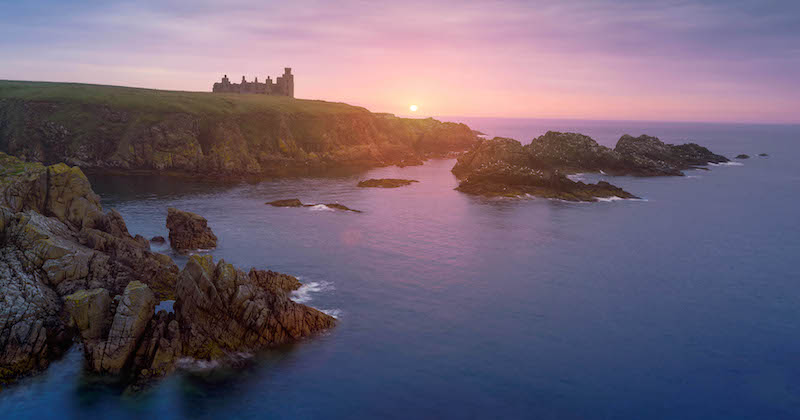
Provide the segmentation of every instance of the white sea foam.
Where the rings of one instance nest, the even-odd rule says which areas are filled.
[[[743,166],[744,164],[740,162],[736,162],[730,161],[731,162],[715,163],[709,163],[709,165],[714,166]]]
[[[610,196],[612,197],[597,197],[596,200],[602,202],[607,202],[618,201],[627,200],[625,199],[620,197],[614,196]]]
[[[579,173],[575,174],[567,175],[567,178],[575,182],[582,181],[584,181],[584,174],[582,173]]]
[[[200,360],[189,357],[184,357],[177,360],[177,368],[192,371],[204,371],[213,369],[219,367],[219,362],[216,360]]]
[[[310,210],[315,211],[334,211],[334,210],[323,204],[318,204],[313,206],[312,207],[311,205]]]
[[[321,309],[320,311],[334,318],[339,319],[341,315],[342,311],[339,309]]]
[[[318,282],[309,282],[301,286],[298,290],[294,291],[290,294],[290,298],[297,303],[306,303],[312,301],[312,294],[331,290],[334,288],[332,284],[324,281]]]

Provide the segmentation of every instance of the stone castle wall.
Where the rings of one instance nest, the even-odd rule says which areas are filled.
[[[230,83],[226,74],[221,81],[213,84],[212,92],[217,93],[247,93],[273,95],[294,97],[294,85],[293,74],[291,74],[291,68],[285,68],[284,75],[277,77],[274,83],[269,75],[264,83],[259,83],[257,76],[253,82],[247,82],[243,75],[241,83]]]

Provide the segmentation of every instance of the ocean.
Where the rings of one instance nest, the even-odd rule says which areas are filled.
[[[305,284],[294,298],[338,317],[339,326],[320,336],[255,356],[251,365],[236,371],[194,369],[174,374],[143,394],[130,395],[82,376],[80,351],[74,349],[44,372],[0,392],[0,419],[73,418],[158,419],[343,418],[732,419],[800,419],[800,130],[800,126],[604,121],[451,118],[490,135],[513,137],[525,143],[549,130],[582,132],[611,147],[622,134],[650,134],[670,143],[694,141],[730,158],[744,152],[752,158],[668,178],[605,177],[594,173],[576,176],[587,182],[606,179],[643,199],[576,204],[543,199],[487,199],[454,192],[453,160],[433,160],[417,167],[389,167],[333,177],[299,178],[208,185],[185,179],[139,176],[90,177],[105,209],[117,208],[134,234],[167,236],[165,211],[171,206],[203,215],[219,238],[219,247],[209,253],[245,269],[256,267],[294,274]],[[324,208],[274,208],[263,203],[289,197],[312,203],[338,202],[364,213],[339,212]],[[361,178],[412,178],[421,182],[397,189],[365,189],[354,186]],[[186,258],[173,255],[182,266]]]

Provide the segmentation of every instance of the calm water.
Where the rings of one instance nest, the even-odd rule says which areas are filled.
[[[647,200],[573,204],[539,199],[497,200],[469,197],[454,191],[453,160],[432,161],[421,167],[383,168],[351,176],[209,186],[175,179],[119,177],[92,180],[106,208],[118,208],[135,234],[166,236],[165,219],[168,205],[205,215],[221,241],[212,255],[245,268],[268,268],[297,275],[307,286],[297,298],[339,317],[340,325],[329,333],[288,348],[259,355],[254,365],[240,372],[209,375],[174,374],[147,394],[131,397],[85,381],[80,374],[81,355],[75,350],[44,373],[0,393],[0,418],[182,418],[205,419],[272,418],[474,418],[615,419],[800,418],[800,152],[800,127],[618,122],[466,119],[467,123],[483,132],[529,140],[549,129],[581,131],[610,146],[623,133],[656,135],[671,143],[691,139],[725,155],[769,153],[769,158],[751,158],[739,166],[714,166],[711,171],[689,171],[687,178],[613,178],[612,182]],[[306,202],[339,202],[365,212],[361,214],[265,206],[264,201],[297,197]],[[355,189],[357,180],[369,177],[412,177],[421,183],[395,190]]]

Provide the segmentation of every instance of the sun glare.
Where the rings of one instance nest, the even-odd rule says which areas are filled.
[[[410,105],[410,107],[409,108],[411,112],[416,112],[418,109],[417,105]]]

